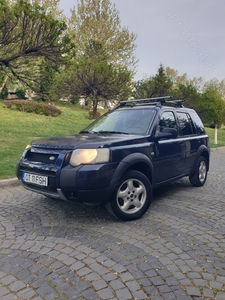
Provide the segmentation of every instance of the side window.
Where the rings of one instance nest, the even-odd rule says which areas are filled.
[[[189,114],[185,113],[178,112],[177,114],[181,130],[184,136],[185,135],[191,135],[196,134],[196,130],[191,118]]]
[[[159,130],[162,131],[165,127],[169,128],[173,128],[177,129],[176,119],[175,118],[174,113],[170,111],[165,111],[167,112],[163,112],[160,118],[159,125]]]
[[[197,134],[200,135],[205,134],[205,131],[204,126],[201,120],[197,114],[196,112],[192,112],[191,115],[191,117],[195,125]]]

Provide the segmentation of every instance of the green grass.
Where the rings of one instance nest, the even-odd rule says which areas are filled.
[[[29,144],[32,140],[46,137],[78,133],[80,129],[86,127],[90,122],[87,110],[68,104],[60,107],[62,114],[57,117],[48,117],[40,115],[26,113],[8,109],[4,107],[3,101],[0,101],[0,179],[5,179],[15,177],[15,168],[16,164],[27,144]]]
[[[29,144],[32,140],[46,137],[78,133],[80,129],[86,127],[90,122],[87,110],[80,107],[68,104],[65,105],[59,104],[62,111],[61,115],[57,117],[48,117],[40,115],[30,114],[4,108],[3,101],[0,101],[0,179],[5,179],[15,177],[15,168],[16,164],[27,144]],[[218,146],[225,146],[225,129],[218,130],[218,145],[213,145],[214,136],[213,138],[214,130],[207,127],[207,133],[210,139],[210,145],[212,148]]]
[[[209,137],[210,147],[213,148],[218,147],[225,146],[225,128],[221,129],[218,130],[217,143],[215,146],[214,141],[214,129],[210,128],[206,128],[206,131]]]

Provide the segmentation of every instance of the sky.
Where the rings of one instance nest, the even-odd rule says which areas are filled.
[[[225,19],[224,15],[225,9],[225,0],[129,0],[111,0],[115,5],[120,17],[121,25],[126,27],[137,35],[136,44],[137,47],[134,54],[138,61],[137,72],[134,80],[138,80],[155,75],[160,65],[177,70],[179,75],[186,73],[189,78],[202,77],[207,81],[217,77],[220,80],[225,79]],[[76,6],[76,0],[60,0],[60,8],[64,9],[65,14],[68,15],[71,7]]]

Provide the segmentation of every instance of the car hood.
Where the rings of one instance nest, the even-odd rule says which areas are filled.
[[[118,134],[89,134],[84,134],[70,135],[66,136],[62,136],[47,138],[36,140],[31,143],[31,146],[35,148],[42,148],[66,150],[73,150],[79,148],[104,148],[118,146],[134,144],[138,144],[147,141],[145,136],[134,135]]]

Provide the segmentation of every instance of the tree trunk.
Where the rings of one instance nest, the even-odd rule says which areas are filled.
[[[94,100],[93,101],[93,119],[96,119],[97,117],[97,110],[98,100],[96,99]]]
[[[214,144],[217,144],[217,133],[218,125],[215,121],[214,137]]]
[[[87,102],[88,110],[91,110],[91,102],[92,102],[90,98],[87,98]]]

